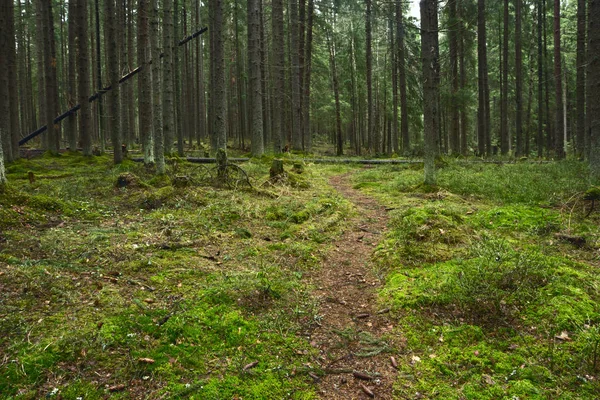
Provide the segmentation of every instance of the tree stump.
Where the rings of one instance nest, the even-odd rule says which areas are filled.
[[[283,160],[278,159],[274,159],[272,163],[271,167],[269,171],[271,179],[272,178],[276,178],[283,175],[285,173],[283,165]]]
[[[217,178],[220,183],[225,183],[227,172],[227,155],[225,149],[221,148],[217,150],[215,158],[216,158],[217,170]]]

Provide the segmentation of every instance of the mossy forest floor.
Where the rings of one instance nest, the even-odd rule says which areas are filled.
[[[208,168],[172,158],[167,176],[156,177],[142,165],[128,161],[115,168],[108,157],[59,156],[19,161],[7,166],[9,185],[0,196],[0,399],[366,399],[371,397],[387,399],[600,399],[600,210],[589,212],[585,164],[574,162],[543,164],[459,164],[448,160],[439,164],[437,188],[421,186],[422,168],[415,164],[376,167],[304,164],[288,155],[283,159],[288,178],[269,183],[270,158],[255,159],[241,165],[253,186],[249,189],[242,174],[227,187],[214,187]]]

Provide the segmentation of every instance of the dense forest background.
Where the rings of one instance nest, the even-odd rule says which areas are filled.
[[[146,162],[156,162],[159,173],[164,167],[164,155],[199,150],[201,154],[228,146],[258,155],[286,150],[353,154],[421,156],[427,154],[564,158],[595,158],[598,133],[599,2],[595,0],[561,1],[531,0],[477,1],[471,0],[421,1],[421,19],[409,16],[410,1],[249,0],[242,2],[211,0],[207,3],[185,0],[35,0],[3,1],[0,13],[0,128],[5,161],[19,157],[19,142],[38,147],[57,153],[61,148],[80,149],[86,156],[114,147],[142,148]],[[122,151],[114,151],[115,162],[120,162]],[[44,125],[52,128],[36,137],[40,130]]]

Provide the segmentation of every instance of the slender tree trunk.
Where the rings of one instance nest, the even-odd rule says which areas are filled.
[[[368,124],[367,139],[369,151],[373,151],[377,154],[378,150],[377,141],[375,137],[375,107],[373,99],[372,80],[372,59],[373,55],[372,48],[372,0],[365,0],[366,4],[365,26],[366,42],[366,78],[367,92]]]
[[[488,90],[487,83],[487,52],[486,31],[485,0],[478,0],[478,27],[477,31],[478,51],[478,98],[479,102],[478,107],[478,152],[481,157],[489,153],[489,147],[487,147],[487,143],[489,135],[489,126],[487,122],[489,107],[489,99],[487,94]]]
[[[504,0],[504,19],[503,40],[502,63],[501,61],[502,71],[501,75],[502,79],[501,118],[500,141],[500,146],[501,154],[504,155],[508,154],[509,150],[509,138],[508,115],[508,52],[509,30],[509,0]]]
[[[334,37],[334,32],[328,32],[327,38],[329,53],[330,68],[332,76],[332,81],[335,103],[336,125],[336,134],[335,138],[336,148],[336,154],[339,156],[343,155],[343,141],[341,123],[341,113],[338,78],[337,75],[335,45]]]
[[[99,0],[95,0],[95,39],[96,47],[95,45],[96,55],[96,90],[101,91],[103,87],[102,78],[102,58],[100,32],[100,23]],[[106,116],[104,112],[104,99],[101,95],[96,102],[98,115],[98,129],[100,148],[101,153],[105,153],[106,135],[105,127],[106,125]]]
[[[150,59],[149,26],[150,0],[138,0],[138,40],[137,47],[138,65],[143,68],[138,75],[138,107],[139,123],[138,123],[144,156],[144,164],[154,163],[154,151],[152,137],[153,128],[152,123],[153,119],[152,115],[153,111],[152,106],[152,78],[150,65],[147,65]]]
[[[543,137],[544,117],[543,94],[543,73],[544,67],[542,34],[543,28],[543,19],[542,17],[543,9],[539,1],[536,5],[537,11],[537,46],[538,50],[537,59],[538,95],[538,113],[537,136],[537,154],[539,158],[543,158],[543,144],[544,142]]]
[[[172,150],[172,146],[174,139],[174,121],[173,110],[174,104],[173,73],[173,0],[163,0],[163,33],[164,55],[163,61],[162,100],[163,127],[164,141],[164,152],[169,155]],[[199,93],[201,97],[200,102],[204,97],[203,90]],[[202,104],[201,110],[204,109]],[[202,40],[200,38],[195,40]]]
[[[77,81],[76,58],[76,20],[77,16],[75,0],[69,0],[68,5],[68,14],[69,18],[68,23],[68,68],[67,91],[67,104],[69,108],[77,104]],[[77,148],[77,114],[72,114],[66,121],[66,134],[70,151],[76,152]]]
[[[577,158],[582,158],[585,153],[585,129],[586,121],[585,98],[585,93],[586,83],[585,85],[586,53],[586,0],[578,0],[577,13],[577,50],[576,63],[577,67],[576,78],[576,104],[577,116],[576,153]]]
[[[180,157],[184,157],[184,135],[181,115],[183,110],[182,101],[181,72],[180,51],[175,50],[173,53],[174,81],[175,85],[174,100],[174,128],[177,133],[177,152]],[[178,37],[182,36],[179,22],[180,14],[179,0],[174,0],[173,9],[173,19],[174,37],[173,46],[175,47],[178,41]],[[212,39],[212,28],[209,31],[209,35]]]
[[[396,153],[398,153],[399,131],[399,121],[398,108],[399,104],[398,93],[398,53],[397,49],[398,45],[397,43],[399,37],[396,25],[396,33],[394,33],[394,25],[398,18],[394,19],[394,14],[392,11],[390,18],[390,27],[392,70],[391,68],[392,84],[392,126],[391,151]],[[395,0],[395,13],[401,12],[400,0]]]
[[[268,80],[267,51],[267,41],[265,33],[264,16],[263,1],[259,0],[259,15],[260,37],[260,66],[262,102],[262,112],[263,134],[263,151],[272,142],[271,133],[271,123],[269,101]]]
[[[400,93],[400,135],[402,139],[402,149],[404,154],[408,154],[410,151],[410,140],[408,118],[408,105],[406,85],[406,63],[404,38],[405,38],[403,17],[401,5],[401,0],[396,0],[396,18],[397,40],[397,49],[398,77],[398,81]]]
[[[20,131],[19,108],[19,97],[17,73],[17,61],[15,41],[14,1],[7,0],[7,25],[1,25],[5,28],[9,37],[7,50],[6,57],[8,64],[8,73],[10,121],[10,134],[12,154],[13,159],[19,158],[19,146],[18,144]]]
[[[304,60],[304,74],[305,74],[303,82],[304,93],[303,100],[303,111],[302,113],[304,121],[302,125],[304,131],[303,135],[305,142],[305,149],[308,153],[312,151],[312,138],[311,129],[310,108],[310,104],[312,60],[313,38],[314,1],[315,0],[308,0],[308,8],[306,13],[307,17],[306,34],[306,47],[305,45],[306,54]]]
[[[83,156],[92,156],[92,124],[91,107],[88,100],[90,89],[90,61],[89,54],[88,13],[87,0],[75,0],[77,15],[75,21],[77,33],[76,31],[77,56],[76,59],[78,72],[77,79],[78,103],[82,106],[78,112],[79,132],[79,140],[81,143]]]
[[[9,34],[8,30],[3,29],[0,32],[0,63],[0,115],[2,116],[0,119],[0,190],[6,182],[4,167],[4,156],[8,162],[12,160],[10,149],[12,145],[10,129],[10,113],[9,90],[9,68],[8,57],[3,56],[8,52],[9,41],[14,39]],[[5,27],[8,23],[8,17],[9,7],[4,2],[0,4],[0,26]],[[3,148],[7,149],[5,153],[1,152]]]
[[[116,7],[115,6],[115,0],[104,0],[105,8],[105,37],[106,55],[108,74],[108,83],[112,86],[112,90],[107,93],[107,126],[110,133],[113,150],[113,160],[116,165],[122,162],[121,139],[120,113],[119,100],[119,74],[118,65],[119,67],[118,55],[117,30],[118,20],[115,16]]]
[[[250,98],[251,110],[250,115],[251,137],[252,138],[251,149],[253,156],[260,156],[264,153],[263,130],[263,124],[262,119],[263,115],[262,104],[261,69],[260,44],[260,14],[259,0],[248,0],[247,4],[248,10],[248,52],[249,76]]]
[[[300,83],[299,78],[300,74],[299,55],[299,43],[298,45],[299,36],[298,4],[297,0],[290,0],[289,6],[290,26],[290,47],[291,69],[292,99],[292,148],[295,150],[302,150],[302,133],[300,129],[301,110],[300,99]]]
[[[588,98],[589,106],[588,113],[590,121],[589,130],[590,146],[589,150],[590,170],[590,178],[591,184],[600,185],[600,96],[598,95],[600,92],[600,0],[591,0],[589,4],[588,41],[588,55],[587,74],[589,94]]]
[[[284,115],[283,104],[283,94],[285,90],[284,83],[284,38],[283,33],[284,29],[283,12],[283,4],[282,0],[272,0],[272,27],[273,39],[272,43],[273,65],[271,74],[274,81],[273,104],[272,114],[273,144],[273,149],[276,154],[282,151],[284,141],[283,128]]]
[[[298,54],[299,76],[298,74],[299,82],[299,127],[300,135],[302,138],[302,148],[305,149],[305,141],[303,124],[304,120],[304,90],[305,52],[306,7],[306,0],[299,0],[298,32]]]
[[[515,0],[515,79],[516,86],[515,91],[516,114],[515,117],[516,156],[522,156],[524,151],[523,146],[522,108],[522,84],[523,80],[522,73],[522,46],[521,42],[522,0]]]
[[[161,175],[165,173],[164,143],[162,113],[161,88],[161,49],[159,37],[159,28],[160,22],[159,5],[158,0],[152,0],[151,7],[152,5],[150,27],[150,40],[152,60],[152,87],[151,91],[152,95],[153,129],[152,128],[153,136],[154,154],[157,174]]]
[[[216,147],[213,151],[222,150],[226,151],[227,138],[226,134],[225,107],[225,76],[224,53],[224,41],[223,34],[224,28],[223,5],[222,0],[209,0],[209,7],[212,8],[212,37],[213,43],[211,56],[212,60],[211,79],[212,84],[210,96],[214,115],[212,118],[213,125],[212,130]]]
[[[562,131],[563,123],[563,108],[561,58],[560,50],[561,49],[560,4],[560,0],[554,0],[554,64],[555,86],[555,92],[556,116],[555,139],[554,141],[556,158],[560,159],[564,158],[564,139]]]
[[[460,20],[459,58],[460,88],[462,94],[461,99],[460,106],[460,143],[461,153],[464,157],[468,155],[468,135],[470,127],[469,126],[469,117],[468,102],[464,100],[464,95],[467,91],[467,68],[465,59],[466,47],[465,43],[467,34],[464,23],[464,8],[461,7],[459,20]]]
[[[420,4],[421,20],[421,52],[423,76],[423,110],[425,143],[424,150],[424,183],[428,185],[436,184],[435,173],[436,137],[439,123],[437,93],[439,89],[437,86],[437,75],[439,70],[438,57],[438,41],[437,0],[421,0]]]
[[[129,131],[124,132],[127,136],[127,145],[131,147],[139,136],[138,130],[136,124],[136,111],[135,106],[136,102],[133,82],[128,82],[123,90],[126,92],[126,103],[128,115],[128,126],[130,127]],[[127,35],[127,55],[128,71],[134,69],[134,59],[135,55],[134,40],[134,31],[133,27],[134,23],[134,16],[135,0],[125,0],[127,3],[128,14]]]
[[[458,96],[459,88],[458,63],[458,40],[459,22],[457,16],[457,0],[448,0],[449,14],[449,34],[448,32],[449,40],[450,70],[451,89],[450,110],[451,117],[450,130],[450,154],[460,154],[460,141],[459,100]]]

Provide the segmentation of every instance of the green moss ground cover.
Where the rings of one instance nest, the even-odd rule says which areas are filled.
[[[344,226],[344,219],[353,212],[350,204],[327,188],[325,174],[308,167],[299,174],[292,174],[289,184],[260,186],[268,179],[269,158],[243,164],[256,190],[229,190],[194,181],[184,187],[172,184],[176,176],[192,176],[199,166],[172,159],[167,177],[157,178],[142,165],[128,162],[114,168],[107,157],[86,158],[67,155],[20,161],[8,166],[9,187],[0,199],[0,397],[10,399],[58,398],[63,399],[137,398],[256,399],[315,399],[315,388],[306,372],[313,369],[313,349],[300,333],[316,319],[317,308],[302,275],[316,266],[328,244]],[[126,173],[131,184],[119,189],[117,177]],[[29,171],[35,175],[35,183],[28,180]],[[259,363],[251,368],[243,368],[254,361]]]
[[[355,186],[376,197],[391,210],[390,231],[374,253],[381,273],[389,278],[379,297],[383,305],[391,308],[397,321],[396,334],[402,337],[406,345],[401,351],[400,373],[395,389],[397,398],[477,399],[588,399],[600,397],[599,375],[600,365],[600,280],[597,273],[600,263],[600,215],[595,212],[586,217],[589,203],[584,200],[586,170],[582,164],[571,162],[551,164],[467,165],[448,162],[438,170],[438,187],[420,186],[422,170],[416,167],[395,166],[364,170],[355,175]],[[584,238],[585,245],[575,244],[563,238]]]

